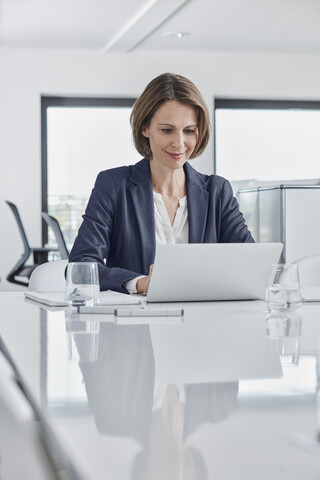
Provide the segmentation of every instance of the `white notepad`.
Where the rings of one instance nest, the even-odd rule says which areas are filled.
[[[320,286],[315,286],[311,287],[306,287],[302,289],[302,293],[303,301],[306,302],[320,302]]]
[[[145,299],[142,297],[124,294],[119,292],[117,292],[110,290],[100,292],[99,300],[99,304],[96,306],[119,305],[138,305],[144,303]],[[26,291],[24,293],[25,297],[34,301],[47,305],[51,307],[67,307],[68,305],[64,299],[64,292],[44,292]]]
[[[64,300],[64,292],[45,292],[26,291],[24,294],[26,298],[42,304],[47,305],[51,307],[66,307],[68,306]]]

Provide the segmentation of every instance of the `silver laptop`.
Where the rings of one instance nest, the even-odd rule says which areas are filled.
[[[147,296],[147,302],[201,301],[226,300],[243,300],[264,299],[266,285],[270,264],[278,262],[283,248],[282,243],[219,243],[217,244],[188,244],[158,245],[151,279]]]

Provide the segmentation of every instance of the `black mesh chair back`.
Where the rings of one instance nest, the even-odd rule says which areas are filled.
[[[62,260],[70,258],[69,257],[69,252],[59,223],[57,219],[51,216],[47,213],[46,212],[42,212],[42,216],[45,221],[52,229],[54,233],[60,255]]]
[[[15,218],[23,244],[24,250],[21,257],[6,277],[9,282],[25,286],[28,286],[30,277],[34,269],[41,264],[48,261],[48,253],[56,249],[53,248],[39,247],[30,247],[24,227],[17,207],[14,203],[7,201],[6,202],[12,211]],[[33,262],[29,264],[26,263],[31,255],[33,256]]]
[[[13,213],[18,226],[21,237],[23,242],[24,250],[24,254],[30,255],[31,251],[31,249],[28,242],[24,227],[23,226],[20,215],[16,206],[16,205],[11,202],[7,201],[6,202],[11,209]]]

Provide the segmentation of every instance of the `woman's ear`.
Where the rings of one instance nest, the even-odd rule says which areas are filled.
[[[144,137],[149,138],[149,129],[145,127],[143,127],[141,132],[143,136],[146,136]]]

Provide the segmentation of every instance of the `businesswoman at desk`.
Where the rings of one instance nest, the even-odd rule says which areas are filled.
[[[98,263],[101,290],[111,289],[125,293],[147,293],[157,244],[162,243],[232,243],[253,242],[228,181],[216,175],[201,174],[192,167],[189,161],[202,153],[208,143],[210,127],[208,111],[204,101],[196,86],[188,79],[180,75],[166,73],[155,78],[147,86],[134,105],[131,116],[131,122],[136,149],[144,158],[134,165],[110,169],[99,173],[84,215],[82,224],[70,255],[69,262],[94,261]]]

